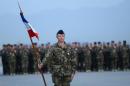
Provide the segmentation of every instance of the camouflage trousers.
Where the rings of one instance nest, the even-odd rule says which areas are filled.
[[[71,78],[71,76],[60,76],[52,75],[52,79],[54,84],[54,86],[70,86]]]

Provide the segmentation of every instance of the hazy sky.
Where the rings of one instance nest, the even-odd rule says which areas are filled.
[[[66,35],[66,41],[68,42],[77,41],[82,42],[103,41],[109,41],[113,40],[118,41],[126,40],[130,42],[130,0],[19,0],[19,1],[24,12],[25,17],[31,24],[39,33],[40,34],[40,38],[39,43],[43,43],[52,42],[52,43],[56,42],[56,33],[59,29],[63,29],[65,31]],[[30,44],[30,41],[25,27],[19,15],[19,9],[17,4],[17,0],[0,0],[0,20],[1,18],[0,25],[0,45],[4,43],[25,43]]]

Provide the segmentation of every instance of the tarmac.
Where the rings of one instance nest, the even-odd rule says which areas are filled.
[[[128,71],[126,72],[77,72],[72,82],[71,81],[71,86],[130,86],[130,72]],[[36,74],[28,75],[30,74],[26,74],[24,75],[10,75],[12,76],[5,75],[7,76],[3,75],[0,75],[0,86],[44,86],[44,84],[42,78],[40,74]],[[53,86],[52,80],[51,78],[51,74],[47,73],[45,74],[44,75],[46,80],[47,86]]]

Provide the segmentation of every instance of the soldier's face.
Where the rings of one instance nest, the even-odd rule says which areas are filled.
[[[58,42],[63,43],[65,38],[65,34],[57,34],[57,36]]]

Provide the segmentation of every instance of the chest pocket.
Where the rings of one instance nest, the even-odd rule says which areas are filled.
[[[70,56],[71,54],[69,50],[67,49],[56,48],[54,51],[53,56],[53,60],[55,65],[61,65],[69,63],[71,59]]]

